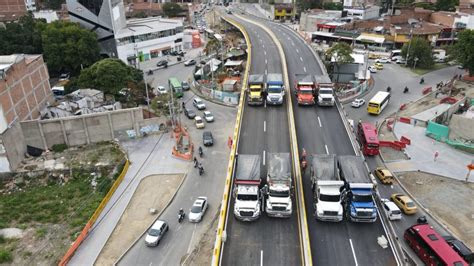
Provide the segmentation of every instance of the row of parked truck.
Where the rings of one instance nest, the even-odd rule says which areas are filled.
[[[338,222],[343,220],[345,212],[348,219],[355,222],[375,222],[377,218],[377,210],[373,197],[374,187],[370,180],[367,169],[362,158],[357,156],[346,156],[324,155],[314,154],[311,160],[311,181],[314,198],[314,205],[316,212],[316,218],[320,220]],[[290,217],[292,213],[292,197],[293,183],[291,167],[291,158],[289,153],[270,153],[267,157],[267,178],[262,179],[261,172],[262,160],[260,155],[253,155],[239,154],[236,161],[233,193],[235,198],[234,209],[234,216],[238,219],[244,221],[253,221],[259,218],[263,210],[271,217]]]
[[[332,106],[335,104],[334,89],[333,84],[327,76],[315,76],[307,74],[296,74],[294,90],[299,105],[313,105],[317,103],[320,106]],[[267,104],[275,105],[279,105],[283,104],[285,93],[283,78],[282,74],[276,73],[270,73],[266,76],[259,74],[255,74],[249,75],[248,81],[247,102],[250,105],[262,105],[265,100]]]

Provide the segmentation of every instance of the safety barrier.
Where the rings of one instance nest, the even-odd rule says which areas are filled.
[[[108,192],[99,205],[94,213],[86,224],[81,232],[74,242],[65,254],[61,260],[58,265],[65,266],[72,257],[77,249],[87,236],[90,230],[100,215],[114,193],[123,180],[128,170],[129,164],[128,158],[126,160],[124,166],[120,174],[111,187]]]
[[[225,228],[228,209],[228,204],[230,193],[231,184],[234,167],[234,161],[238,145],[242,118],[245,100],[244,100],[248,76],[249,74],[251,58],[251,45],[249,37],[244,28],[237,22],[229,18],[224,17],[220,17],[240,30],[244,36],[247,46],[248,51],[247,54],[247,61],[240,96],[235,126],[233,136],[233,142],[230,153],[225,185],[221,206],[216,234],[216,238],[214,246],[211,265],[218,266],[220,261],[223,238]]]

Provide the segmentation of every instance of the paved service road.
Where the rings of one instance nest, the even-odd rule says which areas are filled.
[[[316,221],[313,215],[308,215],[308,223],[312,252],[313,263],[317,265],[396,265],[391,249],[382,249],[377,243],[377,237],[385,234],[380,220],[373,224],[353,223],[346,221],[339,223],[330,223]],[[297,105],[295,97],[293,97],[299,149],[305,148],[308,154],[315,153],[333,153],[339,155],[354,155],[353,148],[336,107],[323,108],[319,107],[301,107]],[[300,38],[293,31],[282,25],[264,20],[259,20],[271,29],[280,40],[284,48],[289,69],[290,83],[293,87],[295,74],[304,73],[316,75],[321,75],[322,72],[313,54]],[[314,214],[309,176],[308,170],[303,177],[306,210],[308,214]]]
[[[266,265],[301,265],[301,258],[297,214],[295,206],[292,217],[288,219],[268,218],[264,212],[256,222],[240,222],[233,216],[234,199],[231,198],[226,229],[227,235],[227,240],[224,245],[224,250],[222,260],[222,265],[260,265],[261,261]],[[257,107],[245,105],[238,149],[238,154],[257,154],[263,156],[263,152],[290,152],[290,145],[286,105],[280,106]],[[264,31],[258,27],[240,20],[233,16],[231,17],[240,22],[248,32],[252,45],[252,58],[250,74],[281,73],[281,65],[280,58],[275,45]],[[261,165],[262,178],[266,172],[265,166]],[[296,206],[294,200],[292,205]]]

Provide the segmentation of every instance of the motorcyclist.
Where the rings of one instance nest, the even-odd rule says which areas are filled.
[[[386,90],[388,92],[392,91],[391,90],[391,87],[389,85]]]
[[[403,94],[404,93],[410,92],[409,91],[409,90],[407,86],[404,88]]]
[[[198,168],[199,169],[199,173],[201,176],[204,172],[204,169],[201,163],[200,162]]]
[[[202,147],[200,145],[198,151],[200,156],[202,157],[203,153]]]
[[[179,217],[182,217],[184,215],[184,211],[181,207],[178,213]]]
[[[194,168],[197,168],[198,164],[198,161],[196,157],[195,156],[193,162],[194,160]]]
[[[423,84],[424,82],[424,78],[422,77],[420,81],[420,84]]]

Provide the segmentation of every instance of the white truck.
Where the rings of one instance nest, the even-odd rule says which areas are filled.
[[[291,172],[290,153],[269,153],[268,158],[267,179],[268,191],[265,209],[268,216],[273,217],[290,217],[292,214],[292,200],[291,195],[292,181]]]
[[[328,76],[323,75],[321,76],[315,76],[315,84],[317,99],[316,101],[319,106],[334,106],[335,102],[334,91],[334,85],[331,81]]]
[[[269,73],[267,76],[266,88],[267,94],[266,100],[267,104],[276,105],[281,105],[283,104],[285,92],[284,87],[283,78],[282,74],[274,73]]]
[[[253,221],[259,219],[261,212],[261,201],[260,188],[259,188],[261,181],[260,171],[261,163],[261,159],[259,155],[249,155],[239,154],[236,160],[236,170],[234,180],[234,186],[233,190],[235,199],[234,210],[234,215],[238,220],[245,221]]]
[[[324,154],[312,154],[311,171],[311,179],[315,210],[317,219],[323,221],[339,222],[343,220],[343,207],[341,193],[344,183],[338,176],[336,156],[332,154],[328,155]]]

